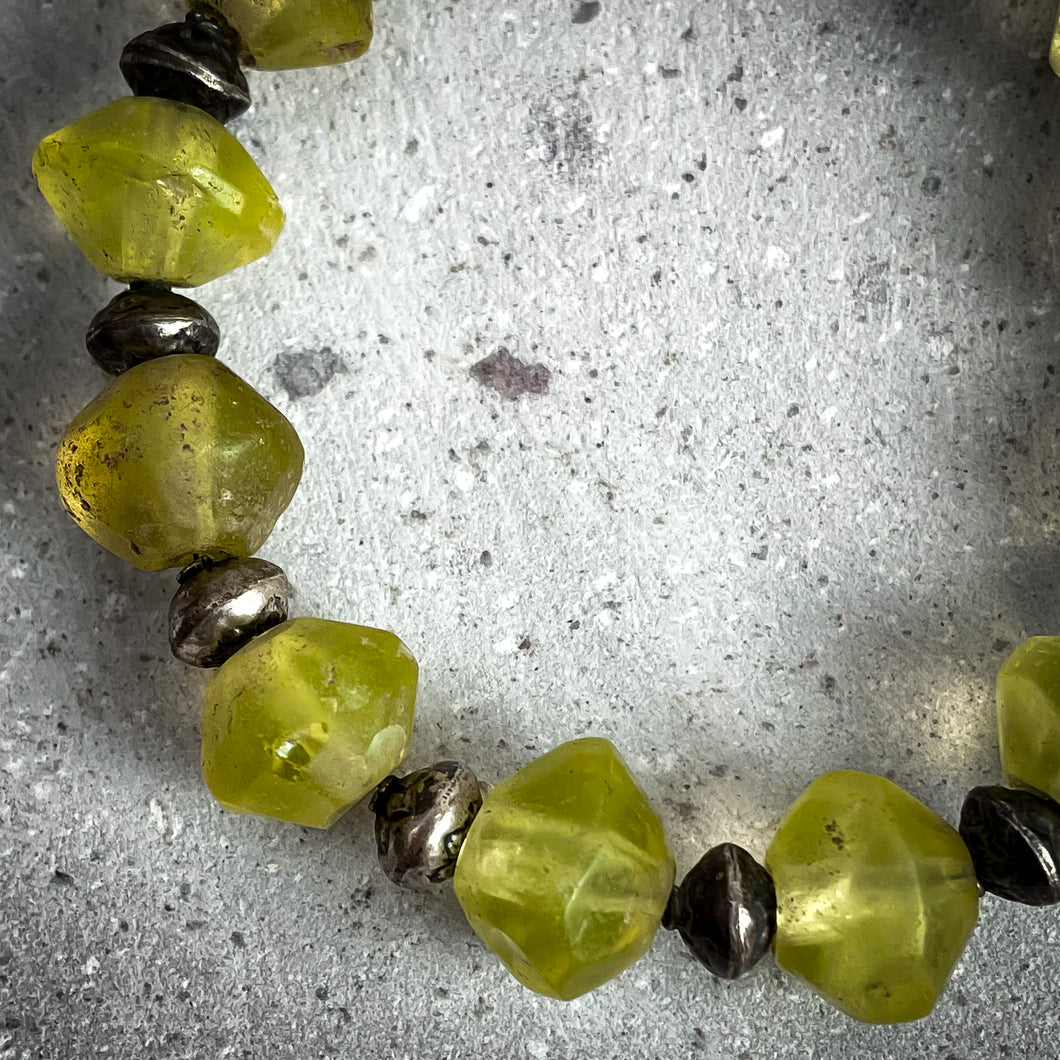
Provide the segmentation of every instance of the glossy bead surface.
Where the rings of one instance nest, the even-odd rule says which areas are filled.
[[[487,796],[463,843],[454,880],[456,895],[473,929],[522,983],[539,993],[566,1000],[578,997],[620,973],[648,949],[669,898],[675,871],[660,821],[611,742],[603,739],[587,738],[560,745],[496,786]]]
[[[397,885],[414,890],[425,891],[453,876],[459,851],[469,827],[481,807],[483,798],[479,782],[471,770],[455,762],[444,761],[401,777],[386,777],[373,795],[371,807],[376,816],[375,832],[380,863],[387,877]]]
[[[776,897],[773,882],[767,871],[744,849],[734,844],[726,843],[710,849],[688,873],[674,893],[666,926],[677,930],[694,955],[716,976],[733,980],[750,970],[766,953],[774,934],[776,917]]]
[[[283,225],[283,214],[273,190],[244,148],[218,121],[196,107],[166,99],[125,96],[42,139],[33,158],[33,170],[43,195],[94,267],[120,281],[151,280],[174,286],[196,286],[259,258],[271,249]]]
[[[220,335],[218,326],[212,315],[194,301],[163,286],[147,283],[138,283],[119,293],[92,319],[86,337],[86,345],[95,362],[110,374],[117,375],[146,360],[181,353],[215,356],[219,345]]]
[[[295,493],[302,471],[303,449],[294,428],[279,411],[223,364],[210,357],[181,355],[148,360],[112,380],[74,419],[60,440],[56,458],[57,481],[64,506],[77,523],[101,545],[142,570],[183,567],[202,557],[217,559],[250,555],[259,549]]]
[[[121,54],[120,70],[135,95],[167,98],[196,106],[224,124],[246,111],[251,101],[246,79],[240,67],[230,35],[218,24],[193,11],[182,23],[166,24],[135,37],[126,44]]]
[[[203,724],[202,769],[206,784],[222,806],[234,812],[260,814],[311,827],[328,828],[403,760],[411,737],[418,671],[415,660],[394,633],[335,621],[302,617],[285,622],[251,641],[216,670],[208,686]]]
[[[189,571],[172,600],[169,611],[169,639],[173,655],[187,664],[202,667],[217,667],[255,637],[287,619],[290,591],[288,579],[279,566],[259,558],[235,559]]]
[[[957,831],[924,805],[885,778],[855,771],[838,771],[816,778],[790,807],[765,857],[777,892],[777,923],[774,949],[778,965],[807,982],[846,1015],[868,1022],[890,1023],[918,1019],[930,1013],[968,939],[978,917],[978,888],[970,855]]]
[[[1051,68],[1056,75],[1060,76],[1060,12],[1058,14],[1050,44],[1049,55],[1049,60]]]
[[[1035,906],[1053,904],[1060,901],[1060,805],[1035,793],[996,786],[981,786],[970,790],[962,809],[959,831],[970,851],[978,880],[984,889],[1009,900]]]
[[[1001,766],[1010,778],[1060,800],[1060,637],[1034,637],[1025,641],[1012,652],[999,670],[996,686]]]
[[[218,13],[238,34],[242,47],[241,57],[249,64],[265,69],[283,69],[337,64],[357,58],[365,52],[371,42],[373,27],[371,0],[186,0],[189,7]]]

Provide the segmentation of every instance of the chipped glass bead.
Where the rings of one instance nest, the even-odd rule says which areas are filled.
[[[200,558],[222,559],[250,555],[259,549],[295,493],[303,466],[303,448],[293,427],[282,414],[237,375],[214,358],[184,354],[148,360],[116,377],[75,418],[61,437],[56,458],[57,481],[62,502],[75,521],[101,545],[141,570],[183,567]]]
[[[283,69],[336,64],[358,58],[367,50],[373,35],[372,0],[186,0],[187,6],[218,14],[235,30],[242,43],[241,57],[249,64],[264,69]]]
[[[711,848],[685,876],[672,897],[665,926],[677,930],[694,955],[716,976],[733,980],[746,973],[764,956],[773,937],[776,915],[776,897],[773,882],[767,871],[744,849],[734,844],[726,843]]]
[[[252,639],[287,619],[290,591],[288,579],[280,567],[260,558],[231,560],[190,569],[182,573],[180,587],[172,599],[169,611],[169,636],[171,649],[175,657],[192,666],[217,667]]]
[[[190,12],[184,22],[166,24],[139,35],[128,42],[122,52],[119,65],[125,79],[135,95],[167,98],[198,107],[224,124],[246,111],[251,102],[246,78],[239,66],[230,31],[199,13]]]
[[[172,286],[197,286],[268,253],[283,227],[283,213],[273,190],[243,146],[217,120],[196,107],[171,100],[132,95],[115,101],[42,139],[33,158],[33,171],[42,193],[87,258],[96,268],[122,283],[148,279]]]
[[[138,282],[117,295],[92,318],[86,337],[87,349],[98,365],[110,374],[117,375],[146,360],[181,353],[215,356],[219,346],[220,334],[218,326],[212,315],[194,301],[157,284]]]
[[[970,851],[978,880],[984,889],[1012,901],[1038,906],[1060,902],[1060,806],[1052,800],[1027,791],[1010,789],[999,786],[981,786],[972,789],[966,797],[961,814],[959,831]]]
[[[605,739],[585,738],[562,744],[495,787],[487,796],[461,847],[454,879],[456,895],[474,931],[523,984],[541,994],[569,1001],[619,974],[649,948],[669,898],[675,870],[660,821],[613,745]]]
[[[962,839],[949,824],[905,791],[884,778],[856,771],[837,771],[816,778],[796,800],[779,827],[765,859],[777,892],[777,923],[774,947],[777,964],[805,981],[845,1014],[866,1022],[891,1023],[919,1019],[931,1011],[965,945],[978,916],[978,889],[971,857]]]
[[[207,689],[202,742],[202,773],[210,790],[223,807],[236,812],[264,815],[311,827],[327,828],[373,788],[404,759],[411,738],[418,672],[417,664],[403,643],[391,632],[330,620],[302,617],[278,625],[250,642],[215,671]]]
[[[393,883],[411,890],[425,891],[453,876],[459,851],[470,825],[482,804],[482,789],[472,770],[453,761],[444,761],[401,777],[389,776],[383,780],[372,797],[371,809],[376,816],[375,831],[379,860],[384,872]]]
[[[996,693],[1001,761],[1005,773],[1015,781],[1038,790],[1060,802],[1060,637],[1034,637],[1025,641],[1012,652],[1000,668],[996,683]]]

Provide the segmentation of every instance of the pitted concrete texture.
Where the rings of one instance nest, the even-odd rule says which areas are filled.
[[[1045,3],[719,2],[383,2],[369,55],[349,67],[249,75],[255,106],[232,126],[279,191],[289,222],[272,256],[195,292],[223,327],[222,358],[294,420],[309,454],[302,489],[262,553],[289,570],[302,612],[395,629],[420,659],[422,679],[411,767],[456,757],[493,783],[561,740],[592,733],[615,741],[664,819],[681,873],[715,842],[734,840],[761,857],[787,805],[816,773],[845,766],[888,775],[954,822],[965,790],[1000,776],[991,687],[1004,655],[1026,635],[1058,631],[1057,132],[1060,85],[1044,63],[1054,11]],[[164,620],[174,578],[132,572],[85,537],[59,508],[51,461],[60,430],[103,383],[81,345],[87,322],[118,286],[94,274],[49,213],[28,172],[37,139],[125,91],[116,64],[124,40],[181,12],[155,0],[76,4],[7,0],[0,44],[3,95],[0,434],[0,675],[0,1056],[14,1058],[774,1058],[1055,1058],[1060,1040],[1058,913],[983,899],[981,923],[934,1014],[916,1025],[884,1029],[853,1024],[767,961],[742,982],[715,981],[670,934],[616,981],[568,1005],[520,988],[470,931],[449,889],[425,898],[391,889],[375,862],[370,814],[362,804],[328,834],[225,813],[198,778],[198,720],[204,677],[169,658]]]

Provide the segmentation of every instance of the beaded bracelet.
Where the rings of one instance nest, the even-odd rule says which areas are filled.
[[[449,761],[396,778],[410,740],[418,667],[403,644],[391,633],[314,618],[288,619],[288,581],[278,566],[252,558],[293,496],[303,467],[300,441],[284,416],[216,360],[220,332],[210,314],[170,288],[198,285],[267,253],[280,232],[283,213],[261,172],[221,123],[244,111],[250,98],[237,58],[271,70],[343,61],[363,53],[372,32],[369,3],[323,4],[311,30],[294,2],[263,7],[250,0],[214,0],[184,20],[137,37],[126,46],[120,66],[134,93],[45,138],[33,162],[40,188],[91,262],[129,287],[96,316],[87,333],[90,353],[116,379],[74,419],[61,441],[57,461],[60,495],[71,516],[99,543],[141,570],[182,569],[170,616],[171,646],[185,663],[217,668],[207,693],[202,773],[224,807],[323,828],[370,795],[382,868],[395,883],[421,889],[450,878],[472,927],[521,982],[547,996],[573,999],[618,974],[646,951],[659,924],[676,929],[711,972],[730,979],[745,973],[772,947],[779,965],[803,979],[843,1012],[871,1023],[914,1020],[930,1012],[977,920],[979,887],[1029,905],[1060,902],[1059,845],[1060,638],[1033,638],[1010,655],[997,680],[1000,741],[1004,771],[1027,790],[980,786],[967,795],[958,831],[888,780],[852,770],[819,776],[795,802],[771,843],[764,867],[733,843],[710,849],[678,886],[660,822],[612,744],[594,737],[562,744],[486,794],[468,768]]]

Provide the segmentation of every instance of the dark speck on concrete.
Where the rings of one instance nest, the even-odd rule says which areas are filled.
[[[330,347],[324,347],[318,350],[284,351],[272,361],[271,370],[275,379],[286,392],[291,401],[318,394],[336,374],[347,374],[348,367],[344,359]]]
[[[572,24],[584,24],[592,21],[601,13],[601,3],[596,0],[587,0],[587,2],[580,2],[572,13],[571,20]]]
[[[71,874],[55,868],[52,879],[53,883],[63,886],[70,886],[74,884],[74,878]]]
[[[244,949],[246,946],[245,939],[241,931],[233,931],[230,936],[230,940],[234,946],[240,949]]]
[[[937,176],[933,175],[924,178],[921,184],[921,189],[924,194],[929,196],[933,196],[939,193],[941,186],[941,179]]]
[[[471,366],[470,374],[477,382],[498,392],[503,397],[514,400],[525,394],[542,395],[548,393],[551,373],[544,364],[529,364],[512,355],[506,348],[501,347],[494,353]]]

